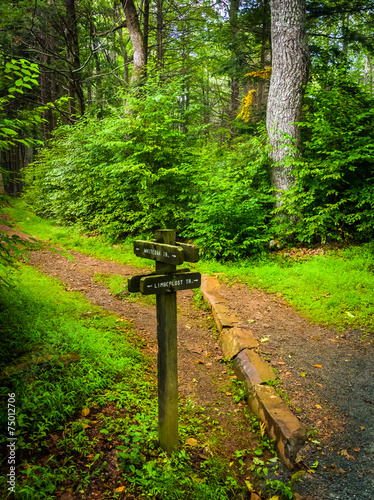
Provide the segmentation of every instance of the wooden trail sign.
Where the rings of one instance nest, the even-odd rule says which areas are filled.
[[[134,244],[134,252],[138,256],[156,261],[156,272],[141,276],[134,276],[128,280],[128,292],[140,292],[145,295],[156,294],[158,354],[158,412],[159,444],[169,455],[178,445],[178,389],[177,366],[177,314],[176,291],[187,289],[198,288],[201,283],[201,275],[197,272],[191,272],[187,269],[176,270],[176,266],[183,263],[183,261],[196,262],[199,258],[198,248],[192,245],[176,242],[176,234],[174,230],[158,230],[155,234],[155,242],[136,240]]]
[[[196,272],[185,272],[185,273],[166,275],[157,275],[145,277],[140,280],[140,290],[143,295],[166,293],[173,291],[197,288],[201,286],[201,274]]]

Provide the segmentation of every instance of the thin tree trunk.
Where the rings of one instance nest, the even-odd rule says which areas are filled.
[[[157,0],[157,26],[156,33],[157,53],[157,57],[158,67],[159,69],[163,68],[163,12],[163,0]]]
[[[238,113],[239,103],[239,93],[240,91],[239,86],[239,82],[236,76],[231,77],[230,114],[230,120],[233,121],[236,117]],[[229,7],[229,20],[230,26],[231,36],[233,40],[238,36],[238,15],[240,3],[240,0],[231,0]],[[234,43],[234,47],[237,45]],[[236,54],[233,54],[235,58]]]
[[[303,96],[308,77],[309,59],[307,37],[305,28],[306,12],[305,0],[272,0],[271,7],[272,73],[269,92],[267,110],[267,128],[271,149],[271,157],[274,163],[271,174],[272,185],[276,191],[277,200],[276,207],[282,206],[281,192],[290,190],[294,183],[294,179],[291,166],[286,167],[284,163],[286,157],[295,154],[294,147],[299,148],[300,144],[300,132],[297,123],[300,119]]]
[[[260,68],[263,69],[267,66],[267,56],[269,37],[268,15],[269,13],[269,0],[263,0],[263,18],[261,38]],[[258,106],[256,119],[261,118],[261,114],[263,117],[264,110],[266,103],[266,99],[265,88],[267,84],[267,80],[260,78],[258,84],[257,96],[257,100]]]
[[[81,65],[80,60],[79,44],[76,13],[75,0],[65,0],[66,12],[66,20],[67,32],[65,37],[69,59],[71,60],[70,68],[69,87],[69,95],[72,99],[76,96],[78,98],[80,115],[83,115],[85,111],[85,103],[80,71],[78,71]],[[71,104],[72,112],[76,107],[76,103]]]
[[[145,0],[144,3],[144,22],[143,26],[144,26],[143,30],[144,34],[145,56],[145,66],[147,66],[148,56],[148,48],[149,28],[149,18],[150,4],[150,0]]]

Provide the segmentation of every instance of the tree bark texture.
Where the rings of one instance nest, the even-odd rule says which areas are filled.
[[[137,11],[134,4],[133,0],[121,0],[126,18],[126,24],[133,47],[133,68],[130,83],[134,85],[139,84],[145,72],[146,62],[146,49],[143,34],[141,30]]]
[[[69,90],[69,97],[71,97],[70,108],[70,114],[76,114],[75,95],[78,99],[80,115],[83,115],[85,111],[85,102],[83,89],[80,70],[81,63],[80,62],[78,30],[75,0],[65,0],[66,11],[65,32],[65,37],[69,63],[69,82],[68,86]]]
[[[275,190],[288,191],[293,184],[292,167],[285,167],[284,162],[285,157],[292,155],[292,151],[289,146],[291,137],[293,146],[300,147],[300,131],[296,122],[300,120],[301,114],[302,100],[308,76],[309,60],[308,46],[305,23],[306,19],[306,11],[305,0],[271,0],[271,7],[272,73],[268,98],[267,113],[267,128],[270,144],[272,148],[271,154],[274,164],[272,171],[272,184]],[[281,193],[278,192],[276,206],[281,206]]]

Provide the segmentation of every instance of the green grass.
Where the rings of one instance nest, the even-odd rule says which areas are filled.
[[[288,258],[278,257],[237,269],[227,269],[226,276],[232,279],[237,277],[251,287],[261,288],[273,293],[281,294],[286,300],[298,310],[313,321],[339,327],[360,327],[374,329],[374,247],[369,245],[336,251],[331,251],[326,255],[316,256],[306,260],[292,261]]]
[[[149,262],[134,255],[131,240],[116,244],[113,244],[105,240],[100,235],[87,235],[83,234],[79,227],[73,226],[66,227],[58,225],[52,220],[42,219],[33,213],[23,200],[19,199],[14,199],[11,206],[7,207],[3,207],[3,212],[9,215],[20,229],[28,234],[57,246],[63,246],[65,249],[75,251],[94,256],[101,259],[112,260],[124,264],[129,264],[142,268],[152,266]]]
[[[127,279],[120,275],[115,274],[103,273],[95,273],[93,276],[95,281],[98,283],[103,284],[109,289],[111,294],[115,296],[120,293],[127,290]],[[133,292],[126,295],[126,300],[133,302],[137,302],[141,304],[156,306],[156,295],[143,295],[139,292],[135,293]]]
[[[38,273],[28,266],[22,266],[14,278],[14,289],[3,289],[0,298],[1,315],[0,326],[1,331],[0,348],[1,370],[12,364],[19,365],[18,359],[35,350],[35,357],[40,353],[58,356],[73,352],[80,356],[80,362],[66,367],[58,363],[52,363],[51,369],[31,364],[31,369],[3,381],[2,394],[16,393],[23,403],[18,409],[22,417],[18,425],[19,438],[22,444],[26,439],[38,441],[55,426],[81,407],[88,396],[108,385],[123,373],[131,369],[135,374],[145,363],[141,354],[135,349],[133,340],[134,334],[127,323],[116,323],[116,316],[109,315],[99,308],[93,306],[78,293],[67,293],[59,282]]]
[[[329,251],[322,256],[317,256],[302,260],[294,260],[281,256],[270,256],[257,261],[245,260],[240,262],[222,263],[214,261],[201,261],[188,267],[207,273],[223,273],[224,277],[246,283],[252,288],[256,287],[272,293],[280,294],[301,313],[313,321],[336,327],[352,327],[374,329],[374,245],[368,244],[363,246],[353,246],[346,249]],[[15,199],[13,207],[6,210],[21,228],[39,238],[48,240],[53,244],[60,244],[67,248],[91,254],[97,257],[114,260],[121,263],[130,263],[139,267],[154,267],[150,261],[136,257],[129,242],[114,247],[99,237],[85,237],[72,229],[55,226],[52,221],[43,220],[31,213],[22,201]]]

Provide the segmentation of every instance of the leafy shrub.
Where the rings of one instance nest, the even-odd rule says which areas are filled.
[[[293,233],[299,241],[309,242],[341,240],[369,241],[374,235],[374,189],[373,185],[374,165],[374,98],[349,80],[349,76],[339,75],[328,81],[315,81],[310,87],[306,99],[306,107],[305,120],[302,124],[305,148],[302,159],[294,163],[295,186],[285,198],[285,206],[281,208],[291,216],[291,224],[286,223],[284,229],[287,234]]]
[[[188,198],[193,190],[192,174],[193,152],[189,144],[189,139],[181,130],[182,117],[178,101],[182,83],[177,81],[162,85],[158,79],[149,79],[145,86],[126,95],[126,100],[118,109],[114,108],[101,120],[93,116],[88,116],[74,126],[59,128],[49,146],[42,150],[36,162],[27,169],[26,179],[28,186],[25,199],[42,215],[55,218],[62,223],[78,223],[87,229],[99,231],[113,239],[129,234],[147,233],[158,227],[174,227],[178,230],[186,216]]]
[[[226,260],[249,256],[263,251],[265,245],[269,240],[270,235],[268,228],[269,215],[272,207],[272,198],[269,192],[269,183],[267,171],[267,157],[265,149],[258,138],[254,137],[249,140],[240,140],[232,148],[218,147],[212,153],[212,143],[209,150],[203,152],[200,164],[201,173],[199,195],[192,221],[185,232],[186,235],[196,238],[196,242],[200,247],[205,257]]]

